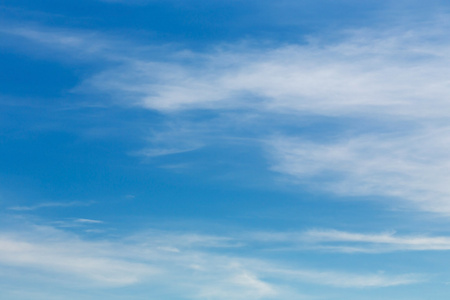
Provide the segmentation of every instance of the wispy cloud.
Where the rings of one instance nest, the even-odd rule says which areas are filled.
[[[363,30],[349,32],[338,41],[330,44],[316,39],[305,45],[292,44],[276,48],[262,48],[242,45],[222,47],[210,53],[199,53],[172,50],[164,59],[160,56],[156,59],[142,51],[149,46],[132,45],[132,51],[112,38],[99,37],[91,32],[74,32],[44,28],[24,28],[2,29],[2,33],[25,38],[38,44],[59,48],[68,52],[106,58],[115,57],[121,64],[108,66],[101,72],[86,80],[81,89],[96,90],[122,98],[123,104],[137,104],[146,108],[167,111],[204,108],[214,109],[244,107],[275,112],[339,116],[360,115],[380,115],[407,118],[441,117],[447,107],[446,95],[449,91],[447,86],[450,41],[445,34],[448,24],[442,18],[424,28],[393,28],[379,31]]]
[[[80,219],[76,219],[75,222],[81,223],[96,224],[100,224],[104,222],[99,220],[87,219],[82,218]]]
[[[297,251],[320,250],[333,252],[354,253],[383,253],[401,251],[405,252],[410,251],[446,251],[450,250],[450,237],[446,236],[434,236],[413,234],[409,235],[403,235],[393,232],[367,233],[349,232],[331,229],[317,229],[301,232],[267,232],[253,233],[246,238],[255,243],[260,243],[269,248],[282,251]]]
[[[59,51],[63,53],[69,53],[72,59],[76,57],[81,58],[91,58],[100,54],[105,58],[108,51],[118,47],[120,44],[115,44],[113,40],[108,40],[99,34],[92,31],[86,32],[69,29],[51,28],[21,24],[1,24],[0,29],[0,33],[5,39],[12,38],[21,39],[34,44],[38,47],[48,49],[54,55],[55,51]],[[34,49],[39,53],[38,48]]]
[[[448,106],[445,96],[449,93],[447,85],[450,41],[445,34],[448,27],[444,14],[434,22],[423,26],[389,28],[377,31],[363,30],[348,32],[337,41],[331,43],[312,38],[308,44],[290,44],[275,48],[246,45],[226,45],[208,53],[197,53],[173,49],[169,55],[155,57],[142,50],[150,50],[149,46],[134,44],[127,48],[125,42],[120,43],[115,39],[97,35],[93,32],[81,32],[58,29],[30,27],[1,28],[1,33],[24,38],[38,44],[61,49],[74,55],[82,53],[87,56],[108,58],[115,57],[121,64],[107,65],[103,71],[87,79],[84,86],[122,98],[124,104],[138,104],[146,108],[164,111],[205,108],[211,109],[249,107],[254,109],[318,115],[347,116],[354,114],[392,116],[406,118],[441,117]],[[253,99],[257,99],[259,103],[256,107]]]
[[[305,281],[323,285],[328,285],[343,288],[356,288],[379,287],[388,287],[392,286],[414,284],[423,281],[425,277],[414,274],[410,274],[398,276],[391,276],[383,274],[377,274],[361,276],[355,274],[332,272],[306,271],[295,271],[279,270],[279,275],[287,275],[298,279],[298,281]],[[274,273],[277,273],[276,269]]]
[[[417,283],[424,280],[423,276],[408,274],[401,275],[375,274],[365,274],[307,269],[288,267],[274,261],[260,257],[249,258],[239,254],[220,251],[229,248],[233,241],[226,237],[197,234],[185,232],[152,231],[145,234],[139,234],[120,240],[86,241],[78,236],[49,227],[38,226],[23,232],[3,232],[0,236],[0,265],[29,270],[28,274],[39,273],[42,281],[56,274],[68,285],[74,284],[90,287],[114,287],[140,285],[166,289],[197,299],[247,299],[251,297],[258,299],[296,299],[287,297],[286,290],[282,286],[289,286],[289,282],[303,282],[340,288],[383,287]]]
[[[53,273],[66,274],[69,283],[71,278],[81,280],[85,285],[89,285],[93,282],[98,285],[103,286],[118,286],[127,285],[139,282],[142,276],[157,273],[156,269],[144,264],[127,261],[112,257],[109,254],[101,255],[102,252],[106,250],[107,245],[99,243],[92,243],[80,241],[75,238],[61,237],[61,232],[53,231],[52,234],[59,234],[59,237],[54,237],[50,239],[44,235],[39,236],[44,240],[38,241],[35,239],[15,237],[8,234],[3,234],[0,238],[0,247],[1,257],[0,261],[3,265],[10,266],[33,269],[49,273]],[[39,232],[42,234],[42,228]]]
[[[27,206],[13,206],[8,208],[9,210],[22,211],[30,211],[45,208],[61,208],[79,206],[89,206],[93,204],[93,202],[92,201],[86,202],[77,201],[73,201],[71,202],[48,202]]]
[[[388,233],[370,234],[365,234],[348,232],[333,230],[311,230],[313,231],[306,232],[303,237],[307,240],[324,245],[328,243],[347,243],[347,245],[353,245],[357,250],[358,246],[361,251],[416,251],[450,250],[450,237],[444,236],[436,236],[414,235],[406,236],[398,235],[392,232]],[[367,246],[365,247],[361,247],[361,243]]]
[[[183,153],[192,151],[198,149],[196,148],[186,148],[188,149],[180,148],[169,148],[165,149],[157,148],[153,148],[149,149],[145,149],[135,152],[131,153],[134,155],[149,157],[163,156],[167,155]]]
[[[168,111],[203,108],[216,109],[254,106],[252,109],[338,116],[357,114],[381,114],[409,118],[442,116],[448,89],[446,82],[449,72],[447,67],[450,42],[445,33],[448,26],[443,16],[424,28],[397,27],[379,31],[363,30],[345,33],[339,41],[331,43],[314,40],[305,45],[291,44],[276,48],[262,48],[242,45],[222,47],[210,53],[196,53],[172,49],[171,53],[165,57],[150,55],[148,50],[159,48],[123,42],[91,32],[80,32],[68,30],[30,27],[2,28],[1,33],[24,38],[35,43],[79,55],[111,59],[122,64],[105,66],[105,70],[86,80],[82,89],[96,90],[122,98],[124,104],[137,104],[147,108]],[[258,99],[259,104],[255,108],[253,99]]]
[[[250,99],[259,99],[259,104],[253,109],[337,116],[357,114],[381,114],[407,118],[411,117],[442,116],[443,110],[447,105],[445,99],[447,93],[448,61],[447,55],[450,43],[438,25],[425,29],[393,29],[383,32],[361,31],[350,34],[340,42],[329,44],[314,41],[307,45],[288,45],[280,48],[259,50],[245,47],[226,48],[213,53],[178,56],[179,60],[169,61],[164,63],[140,59],[117,70],[106,70],[85,82],[92,87],[113,94],[125,95],[147,108],[167,111],[202,108],[214,109],[232,107],[245,107],[256,104]],[[197,63],[185,64],[193,61]]]
[[[450,192],[447,183],[450,178],[449,168],[450,158],[447,150],[450,140],[450,135],[447,126],[437,128],[433,127],[405,133],[385,134],[376,133],[342,137],[336,141],[316,142],[288,137],[276,138],[269,143],[274,159],[273,169],[280,172],[290,175],[298,181],[316,188],[317,184],[331,192],[342,195],[359,196],[375,195],[391,197],[414,202],[415,206],[428,211],[443,213],[450,213],[448,198]]]

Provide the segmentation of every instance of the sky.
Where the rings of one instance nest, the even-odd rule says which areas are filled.
[[[0,11],[0,298],[7,300],[73,300],[77,299],[145,300],[271,300],[400,300],[447,299],[450,292],[450,78],[450,6],[446,1],[257,0],[1,0]]]

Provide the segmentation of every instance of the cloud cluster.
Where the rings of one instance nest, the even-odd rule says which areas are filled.
[[[415,207],[428,211],[450,213],[450,190],[446,182],[450,180],[449,133],[450,123],[446,120],[449,109],[450,42],[442,29],[448,27],[445,22],[438,21],[425,28],[396,28],[378,32],[365,30],[349,33],[343,40],[330,44],[324,44],[318,41],[305,45],[289,45],[274,49],[255,49],[244,47],[200,54],[187,54],[176,61],[162,63],[139,60],[115,70],[107,70],[87,80],[84,85],[121,97],[132,104],[167,113],[203,109],[216,110],[241,109],[274,119],[284,120],[286,115],[291,116],[295,126],[295,119],[309,116],[334,118],[345,129],[327,140],[316,137],[313,141],[299,134],[295,135],[279,132],[277,136],[262,137],[272,158],[273,170],[292,176],[300,182],[323,187],[330,192],[346,196],[377,196],[393,197],[412,202]],[[352,124],[346,124],[348,119],[354,119]]]
[[[220,139],[239,120],[250,114],[258,116],[258,124],[248,122],[242,126],[251,126],[259,136],[257,141],[268,154],[273,170],[291,177],[296,182],[318,187],[329,192],[345,196],[377,196],[397,198],[422,210],[450,214],[449,164],[450,126],[447,116],[449,110],[450,40],[447,36],[448,23],[444,15],[429,23],[414,23],[376,30],[364,29],[342,33],[332,43],[316,38],[305,44],[288,44],[277,47],[247,44],[221,46],[212,51],[200,53],[172,49],[168,56],[155,55],[155,48],[147,53],[144,46],[128,44],[130,50],[111,39],[103,38],[97,44],[90,34],[47,30],[3,29],[4,34],[19,36],[48,47],[54,47],[77,56],[82,55],[104,60],[104,69],[86,78],[74,91],[78,92],[107,94],[117,104],[158,111],[169,120],[194,111],[203,110],[233,114],[233,118],[223,119],[225,123],[209,142]],[[143,155],[154,156],[191,151],[203,146],[204,142],[196,138],[196,132],[189,130],[189,139],[194,142],[179,145],[171,140],[167,143],[161,141],[145,150],[134,152]],[[283,130],[286,125],[295,127],[303,119],[312,117],[317,119],[311,126],[317,133],[313,137],[304,131]],[[333,119],[339,128],[332,128],[333,135],[322,134],[324,117]],[[195,126],[201,136],[215,125],[204,122],[202,130]]]

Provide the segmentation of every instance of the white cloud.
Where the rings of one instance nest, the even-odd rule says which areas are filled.
[[[120,62],[120,66],[108,68],[86,80],[80,90],[87,89],[101,91],[121,98],[124,104],[136,104],[148,108],[167,112],[186,109],[207,108],[211,109],[244,107],[262,110],[338,116],[361,115],[383,115],[407,118],[440,117],[445,116],[445,110],[448,106],[447,96],[450,89],[448,85],[450,39],[447,38],[445,16],[441,16],[433,23],[429,23],[422,28],[405,26],[377,31],[369,30],[360,30],[341,35],[341,40],[331,43],[323,42],[319,39],[303,45],[289,44],[276,48],[263,48],[239,45],[222,47],[209,53],[196,53],[172,50],[165,58],[147,56],[143,50],[151,48],[106,38],[92,32],[18,27],[0,30],[5,34],[22,37],[39,44],[60,49],[75,55],[82,53],[86,56],[101,57]],[[254,98],[260,99],[259,105],[255,106]]]
[[[383,274],[364,275],[364,276],[354,274],[333,272],[305,271],[285,271],[279,271],[279,275],[288,275],[298,279],[300,281],[305,281],[324,285],[328,285],[343,288],[357,288],[380,287],[386,287],[412,284],[420,282],[424,279],[414,274],[395,276],[391,276]]]
[[[81,219],[77,219],[74,221],[80,223],[95,224],[100,224],[104,222],[99,220],[88,219],[80,218]]]
[[[111,40],[103,39],[100,34],[93,32],[94,31],[86,32],[66,29],[44,28],[46,27],[20,25],[16,24],[1,24],[0,29],[0,34],[5,38],[13,37],[22,39],[30,42],[37,46],[33,49],[40,54],[39,47],[44,47],[48,49],[55,50],[70,54],[72,58],[77,57],[82,58],[82,57],[86,58],[100,55],[104,56],[114,48],[120,46]],[[50,52],[54,56],[55,52]],[[24,50],[29,51],[29,49]]]
[[[59,285],[95,288],[146,286],[150,289],[166,290],[195,299],[269,299],[294,299],[287,294],[300,293],[291,282],[308,283],[343,288],[380,287],[411,284],[423,281],[423,277],[415,275],[362,274],[331,271],[322,271],[289,267],[263,257],[248,258],[239,251],[244,247],[243,241],[236,241],[227,237],[213,236],[182,232],[152,231],[146,234],[140,234],[124,239],[117,239],[98,241],[83,240],[78,236],[48,227],[33,227],[24,232],[3,232],[0,236],[0,265],[15,269],[21,270],[22,277],[39,273],[39,280],[50,282],[57,276]],[[230,252],[230,247],[236,251]]]
[[[73,201],[71,202],[49,202],[41,203],[29,206],[16,206],[10,207],[7,209],[18,211],[30,211],[45,208],[56,208],[61,207],[59,208],[78,206],[89,206],[93,204],[92,200],[89,202]]]
[[[243,272],[236,271],[236,274],[221,280],[220,285],[216,285],[206,284],[196,296],[200,299],[245,299],[254,298],[258,299],[265,298],[270,298],[275,299],[280,293],[276,291],[274,287],[270,284],[261,280],[256,276],[248,271],[241,271]]]
[[[400,236],[393,233],[369,234],[354,233],[334,230],[313,230],[305,233],[303,236],[308,241],[320,243],[334,242],[343,243],[351,243],[356,244],[361,243],[374,246],[379,246],[379,250],[392,251],[404,251],[408,250],[412,251],[417,250],[450,250],[450,237],[442,236],[434,236],[436,237],[414,235],[408,236]]]
[[[258,50],[240,47],[204,54],[179,55],[177,60],[161,63],[140,58],[118,69],[106,70],[85,82],[90,86],[108,93],[128,96],[128,100],[148,108],[166,111],[203,108],[247,107],[254,104],[248,99],[259,98],[261,103],[253,109],[338,116],[357,114],[375,114],[392,115],[408,118],[443,116],[443,109],[448,108],[447,96],[449,92],[447,81],[449,74],[449,54],[450,42],[446,35],[434,28],[409,30],[394,29],[381,33],[366,30],[357,32],[338,43],[331,44],[311,43],[307,45],[289,45],[273,49]]]
[[[394,232],[370,233],[362,233],[325,229],[318,229],[301,232],[263,232],[250,234],[246,239],[256,243],[258,242],[270,248],[282,251],[294,251],[315,249],[333,252],[356,253],[383,253],[399,251],[446,251],[450,250],[450,237],[446,236],[433,236],[413,234],[409,235],[401,235]]]
[[[13,266],[35,270],[53,273],[58,273],[68,275],[68,282],[70,277],[80,280],[86,285],[90,285],[89,281],[101,286],[120,286],[132,284],[139,282],[143,277],[156,274],[156,268],[140,263],[113,258],[108,255],[101,255],[101,252],[105,252],[107,245],[93,243],[89,243],[76,240],[53,241],[49,240],[37,242],[5,235],[0,236],[0,251],[1,255],[0,262],[4,265]]]
[[[143,149],[136,152],[130,153],[133,155],[149,157],[163,156],[168,155],[183,153],[193,151],[199,149],[197,148],[151,148],[147,149]]]
[[[274,159],[274,170],[290,175],[305,184],[327,190],[341,195],[362,196],[375,195],[393,197],[413,202],[415,206],[427,211],[443,213],[450,213],[450,203],[448,199],[450,194],[449,181],[450,154],[447,150],[450,144],[450,136],[446,128],[429,128],[407,134],[366,134],[359,136],[343,137],[336,141],[322,142],[315,142],[293,138],[276,138],[269,143]]]

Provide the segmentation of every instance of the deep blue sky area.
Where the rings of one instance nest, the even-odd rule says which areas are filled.
[[[4,0],[0,2],[0,298],[5,300],[102,299],[238,300],[249,299],[399,300],[448,299],[450,275],[447,269],[450,246],[449,218],[450,142],[449,103],[450,49],[448,4],[442,1],[334,1],[146,0],[16,1]]]

